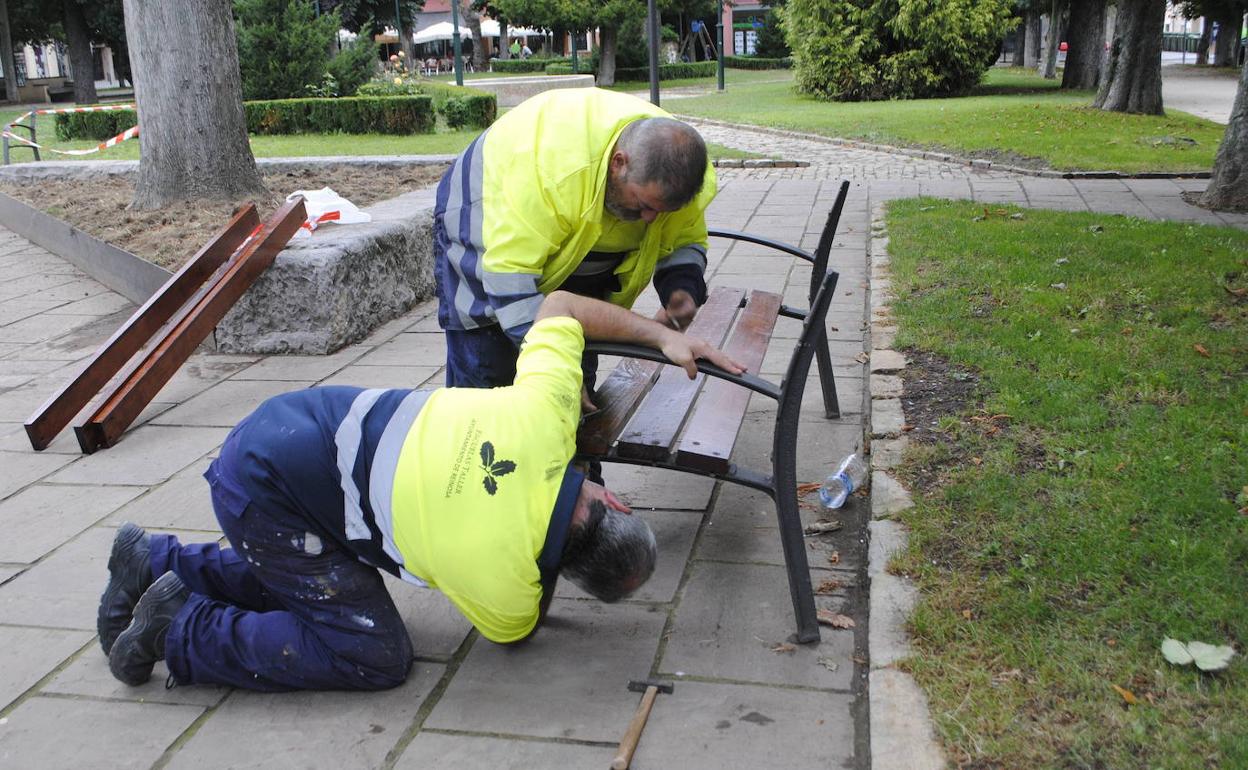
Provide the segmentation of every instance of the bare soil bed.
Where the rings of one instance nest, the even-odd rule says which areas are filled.
[[[172,270],[184,263],[228,221],[235,208],[244,202],[186,202],[157,211],[134,211],[128,208],[134,193],[133,181],[122,177],[43,179],[24,183],[0,182],[0,191],[46,212],[102,240]],[[261,171],[272,197],[254,201],[263,220],[292,192],[329,187],[360,207],[437,183],[445,168],[438,166],[413,166],[405,168],[370,169],[343,165],[323,166],[296,171]]]

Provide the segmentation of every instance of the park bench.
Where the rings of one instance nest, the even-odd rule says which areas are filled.
[[[801,404],[812,359],[817,361],[826,418],[840,417],[825,322],[839,274],[827,270],[828,257],[850,184],[843,182],[813,254],[785,243],[736,231],[710,230],[710,236],[761,245],[812,263],[808,310],[786,306],[778,293],[715,286],[687,332],[718,346],[748,369],[744,375],[733,375],[706,362],[698,362],[700,375],[692,381],[654,348],[614,343],[589,343],[586,351],[623,358],[595,394],[600,410],[587,417],[578,433],[578,459],[635,464],[692,473],[735,483],[768,493],[775,503],[799,642],[814,642],[820,639],[797,496],[796,445]],[[777,400],[770,473],[741,467],[729,459],[753,391]],[[797,319],[804,325],[782,381],[778,385],[757,375],[779,318]]]

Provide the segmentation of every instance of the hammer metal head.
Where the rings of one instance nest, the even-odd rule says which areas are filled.
[[[628,690],[635,692],[645,692],[647,688],[653,686],[659,693],[670,694],[673,692],[674,686],[672,682],[668,682],[652,679],[644,680],[631,680],[628,684]]]

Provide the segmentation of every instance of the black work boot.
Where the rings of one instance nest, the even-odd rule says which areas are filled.
[[[101,597],[97,617],[97,629],[101,645],[105,654],[109,654],[117,637],[130,623],[134,608],[140,597],[153,581],[150,565],[150,537],[143,529],[127,521],[119,529],[114,539],[108,564],[109,581]]]
[[[174,572],[166,572],[145,591],[135,607],[133,620],[117,639],[109,655],[109,668],[117,679],[131,686],[138,686],[149,680],[155,663],[165,658],[165,643],[171,622],[189,598],[189,590]]]

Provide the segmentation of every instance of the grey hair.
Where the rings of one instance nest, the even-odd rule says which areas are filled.
[[[569,534],[560,565],[561,573],[586,592],[605,602],[614,602],[627,597],[650,578],[657,560],[657,545],[652,530],[641,517],[608,509],[600,499],[589,502],[589,515],[583,525],[573,527]]]
[[[637,120],[627,125],[617,141],[616,148],[628,154],[628,181],[644,185],[657,182],[662,190],[663,202],[674,208],[682,208],[700,192],[705,176],[707,164],[707,151],[704,141],[697,131],[683,122],[671,118],[657,117]]]

